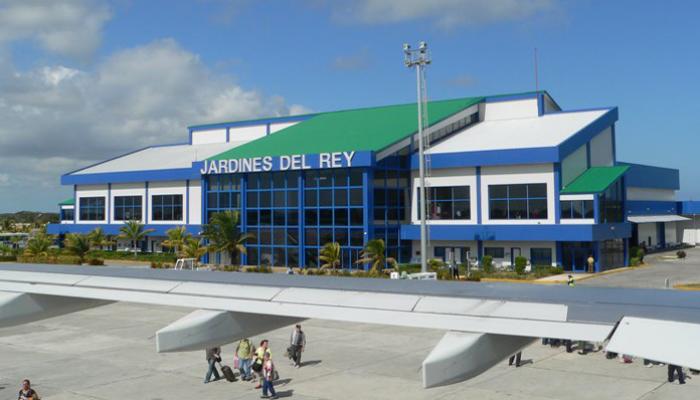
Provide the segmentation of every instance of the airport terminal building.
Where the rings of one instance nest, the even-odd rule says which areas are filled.
[[[99,226],[108,234],[117,234],[124,221],[137,219],[154,231],[140,245],[143,251],[161,251],[166,230],[185,225],[190,233],[198,236],[212,214],[225,210],[240,210],[242,230],[255,235],[240,263],[248,265],[317,266],[319,248],[332,241],[342,244],[343,267],[353,267],[366,241],[381,237],[386,243],[388,255],[406,263],[419,260],[417,113],[415,103],[263,119],[190,126],[187,142],[147,147],[61,176],[61,183],[73,187],[75,197],[60,204],[61,223],[49,225],[49,233],[61,235],[72,232],[86,233]],[[597,272],[627,264],[629,246],[644,242],[649,247],[667,246],[685,240],[688,219],[681,214],[694,204],[677,202],[675,193],[679,188],[678,170],[621,162],[616,156],[617,107],[563,110],[547,92],[462,98],[428,103],[427,210],[430,237],[428,257],[458,262],[490,255],[498,265],[510,265],[518,255],[526,257],[532,265],[562,265],[566,270],[583,271],[589,254],[595,256]],[[204,256],[209,263],[231,263],[223,253]]]

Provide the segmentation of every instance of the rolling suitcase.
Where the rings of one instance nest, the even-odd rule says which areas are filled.
[[[221,369],[222,372],[226,380],[230,382],[235,382],[236,378],[232,368],[227,365],[220,365]]]

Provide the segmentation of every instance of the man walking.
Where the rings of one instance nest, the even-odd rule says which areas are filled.
[[[589,273],[593,273],[595,270],[595,260],[592,255],[589,255],[588,260],[587,258],[588,270]]]
[[[237,346],[235,353],[239,361],[239,366],[241,374],[241,379],[245,381],[251,380],[252,376],[251,367],[254,349],[252,344],[248,338],[244,338],[240,340]]]
[[[306,342],[305,334],[302,330],[300,324],[297,324],[292,332],[290,336],[290,343],[292,359],[296,368],[300,368],[301,354],[304,349]]]
[[[221,361],[220,352],[221,354],[221,348],[217,346],[217,347],[208,348],[205,350],[206,354],[206,359],[208,363],[208,369],[204,381],[205,385],[210,382],[212,374],[214,375],[214,380],[218,380],[221,379],[215,364]]]
[[[682,367],[678,366],[679,365],[668,364],[668,382],[673,382],[675,379],[675,374],[677,371],[678,375],[678,380],[681,385],[685,384],[685,379]]]

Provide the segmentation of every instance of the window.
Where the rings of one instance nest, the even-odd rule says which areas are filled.
[[[501,259],[505,257],[504,254],[504,248],[502,247],[484,247],[484,255],[486,255],[490,256],[495,259],[497,258]]]
[[[546,219],[548,214],[547,211],[547,188],[545,183],[539,184],[489,185],[489,215],[490,219]]]
[[[142,220],[142,196],[114,196],[114,220],[117,221]]]
[[[72,208],[68,209],[61,209],[61,221],[73,221],[74,219],[74,209]]]
[[[152,221],[181,221],[183,216],[183,205],[182,207],[183,196],[180,194],[176,195],[152,195]]]
[[[561,200],[560,203],[560,207],[561,213],[560,217],[563,219],[594,219],[594,211],[593,200]]]
[[[552,266],[552,248],[530,248],[530,262],[532,266]]]
[[[447,220],[470,219],[470,186],[456,186],[454,187],[433,187],[427,188],[427,196],[430,208],[427,213],[428,220]],[[420,204],[419,187],[416,189],[417,209],[420,210]],[[420,217],[419,210],[417,216]]]
[[[105,197],[83,197],[79,199],[80,220],[85,221],[100,221],[105,220]]]
[[[618,180],[604,191],[600,196],[599,206],[600,212],[600,223],[606,223],[623,222],[624,218],[622,196],[623,189],[621,180]]]

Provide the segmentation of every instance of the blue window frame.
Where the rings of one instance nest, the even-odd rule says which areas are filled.
[[[79,212],[80,220],[85,221],[101,221],[105,220],[105,197],[80,197],[79,200]]]
[[[338,242],[341,247],[341,266],[345,268],[358,267],[359,254],[364,244],[364,231],[362,169],[355,168],[332,169],[305,171],[304,180],[303,204],[299,206],[302,211],[304,243],[305,260],[308,266],[318,266],[319,250],[327,243]]]
[[[113,219],[116,221],[142,220],[142,196],[114,196],[114,215]]]
[[[426,214],[429,220],[452,220],[471,219],[470,208],[470,186],[449,186],[447,187],[434,187],[426,188],[429,207]],[[417,208],[420,213],[420,203],[419,188],[416,188]],[[417,217],[421,216],[418,212]]]
[[[183,216],[183,196],[180,194],[169,194],[167,195],[154,195],[151,197],[152,221],[181,221]]]
[[[387,257],[392,257],[401,262],[408,262],[411,257],[411,241],[401,241],[399,233],[401,224],[407,221],[410,208],[410,153],[408,147],[401,150],[378,161],[373,171],[373,190],[374,208],[370,214],[371,222],[373,226],[372,236],[376,239],[384,239]]]
[[[207,194],[207,206],[206,221],[208,222],[214,213],[231,210],[240,210],[242,201],[241,196],[241,175],[212,175],[208,177]]]
[[[594,219],[594,204],[593,200],[560,200],[560,217],[563,219]]]
[[[489,217],[496,220],[500,219],[504,220],[523,219],[547,219],[548,212],[547,207],[547,186],[544,182],[535,184],[489,185],[488,189],[489,195]]]

